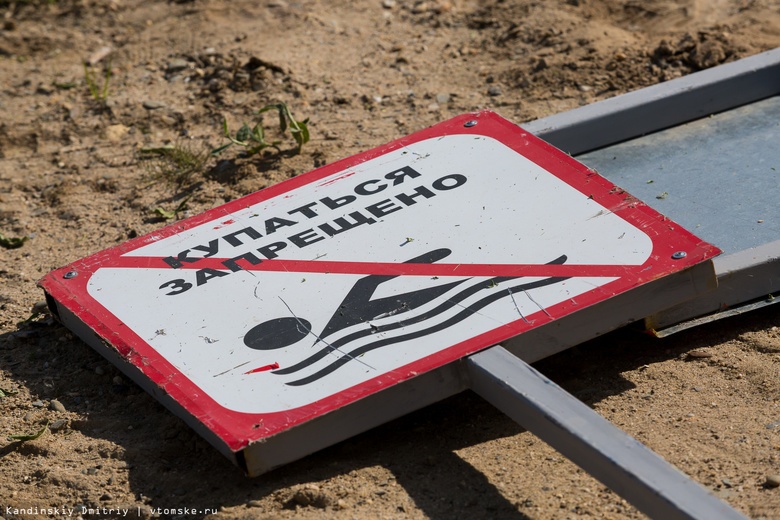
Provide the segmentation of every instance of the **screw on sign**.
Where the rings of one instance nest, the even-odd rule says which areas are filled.
[[[379,148],[299,176],[60,269],[41,280],[63,322],[171,408],[250,475],[258,474],[467,388],[469,379],[460,360],[500,343],[525,360],[535,360],[694,296],[714,280],[710,258],[719,252],[561,152],[489,111],[458,117]],[[70,270],[80,274],[73,279],[62,278]]]

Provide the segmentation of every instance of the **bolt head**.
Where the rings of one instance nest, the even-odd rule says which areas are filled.
[[[76,277],[77,275],[78,277],[78,272],[76,271],[67,271],[63,276],[63,278],[67,279],[71,279]]]
[[[674,252],[671,257],[676,260],[679,259],[685,258],[687,255],[688,254],[684,251],[676,251],[678,252]]]
[[[475,120],[470,120],[465,123],[464,122],[464,127],[465,127],[469,128],[477,125],[477,121]]]

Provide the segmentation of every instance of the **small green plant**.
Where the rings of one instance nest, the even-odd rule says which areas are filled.
[[[34,440],[42,436],[47,430],[49,425],[48,419],[41,429],[34,433],[28,434],[21,434],[9,435],[8,439],[22,442]]]
[[[18,394],[18,391],[12,390],[5,390],[1,388],[0,389],[0,398],[11,396]]]
[[[149,174],[149,178],[154,181],[162,180],[179,188],[189,183],[194,175],[202,172],[210,155],[209,151],[199,147],[188,141],[184,141],[171,145],[141,149],[140,161]]]
[[[158,216],[166,220],[178,218],[179,213],[187,209],[186,205],[191,196],[191,195],[181,201],[175,209],[171,211],[165,210],[164,208],[160,207],[154,209],[154,213]]]
[[[63,82],[53,81],[52,84],[55,87],[61,90],[69,90],[74,88],[78,85],[77,84],[76,82]]]
[[[231,136],[226,119],[223,120],[223,133],[229,142],[213,150],[211,155],[216,155],[233,145],[244,147],[248,155],[254,155],[266,148],[272,147],[278,149],[279,141],[267,142],[261,117],[252,128],[245,122],[235,135]],[[294,118],[288,106],[284,103],[269,104],[254,113],[259,116],[266,112],[274,110],[278,111],[280,132],[284,133],[289,128],[292,135],[297,144],[297,152],[300,153],[302,146],[310,140],[310,134],[307,126],[309,119],[299,121]]]
[[[293,116],[288,106],[284,103],[279,103],[266,106],[256,113],[259,115],[267,111],[277,109],[279,117],[280,131],[283,132],[287,129],[289,123],[290,132],[297,144],[297,151],[300,152],[304,144],[310,140],[310,136],[308,128],[309,118],[302,121],[296,121]]]
[[[44,315],[45,314],[39,311],[33,311],[30,316],[22,321],[18,322],[17,325],[18,327],[22,327],[30,323],[37,321],[40,317]]]
[[[7,249],[14,249],[20,247],[30,238],[26,236],[20,237],[6,237],[0,232],[0,246]]]
[[[99,87],[97,83],[97,75],[92,65],[84,61],[84,67],[85,81],[89,90],[90,94],[94,100],[104,105],[108,99],[109,93],[109,85],[112,74],[112,65],[110,60],[104,69],[103,76],[103,82],[102,87]]]

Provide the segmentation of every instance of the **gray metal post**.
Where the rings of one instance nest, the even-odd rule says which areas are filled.
[[[745,519],[744,516],[714,496],[644,445],[615,426],[520,359],[499,345],[470,356],[466,362],[472,389],[522,426],[542,439],[650,517],[667,520],[676,519]]]

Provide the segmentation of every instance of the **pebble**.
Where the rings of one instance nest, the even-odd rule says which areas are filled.
[[[56,400],[51,400],[49,405],[49,409],[58,412],[66,412],[66,409],[62,403],[55,399]]]
[[[765,488],[776,488],[780,487],[780,474],[776,474],[778,475],[770,475],[766,476],[766,479],[764,485]]]
[[[120,385],[124,383],[124,382],[121,376],[117,375],[112,380],[115,385]]]
[[[263,507],[262,502],[259,500],[251,500],[247,502],[246,506],[252,508],[259,508]]]
[[[382,7],[386,9],[392,9],[396,4],[395,0],[383,0],[382,3]]]
[[[538,72],[539,71],[543,70],[549,67],[548,63],[547,62],[544,58],[540,58],[536,63],[534,67],[533,66],[533,70]]]
[[[184,59],[175,59],[170,61],[167,65],[166,70],[169,72],[174,72],[186,69],[189,67],[189,62]]]
[[[112,495],[108,493],[104,493],[100,498],[101,501],[108,501],[113,500],[113,496]]]
[[[97,366],[94,371],[96,375],[103,375],[105,374],[105,370],[101,366]]]
[[[440,93],[435,96],[435,98],[437,103],[441,104],[445,104],[449,102],[451,98],[450,94],[448,93]]]
[[[43,402],[41,400],[37,400],[33,402],[32,401],[31,406],[38,408],[42,408],[45,406]]]
[[[65,428],[67,425],[67,420],[63,419],[59,419],[55,421],[51,423],[50,422],[49,429],[53,432],[58,431]]]
[[[173,126],[178,123],[177,122],[177,121],[174,117],[166,116],[165,115],[160,117],[160,121],[166,125],[169,126]]]
[[[33,305],[32,310],[33,313],[44,313],[48,312],[48,306],[46,301],[40,301]]]
[[[34,414],[31,412],[29,412],[24,415],[23,419],[25,422],[29,422],[34,419]]]
[[[106,139],[110,142],[115,144],[120,143],[123,139],[129,132],[130,128],[124,125],[119,124],[107,126],[104,132]]]
[[[113,52],[112,47],[104,46],[99,49],[89,56],[86,61],[90,66],[94,66],[105,58]]]
[[[414,5],[411,11],[414,14],[419,14],[424,13],[430,9],[429,3],[427,2],[421,2]]]
[[[695,358],[699,359],[704,358],[709,358],[713,356],[714,355],[710,352],[702,350],[693,350],[688,353],[689,358]]]
[[[157,101],[149,100],[142,102],[142,106],[146,109],[149,110],[154,110],[158,109],[163,108],[166,106],[164,103]]]
[[[496,85],[491,85],[488,89],[488,95],[491,96],[496,97],[494,96],[499,96],[502,94],[502,90],[500,86]]]

